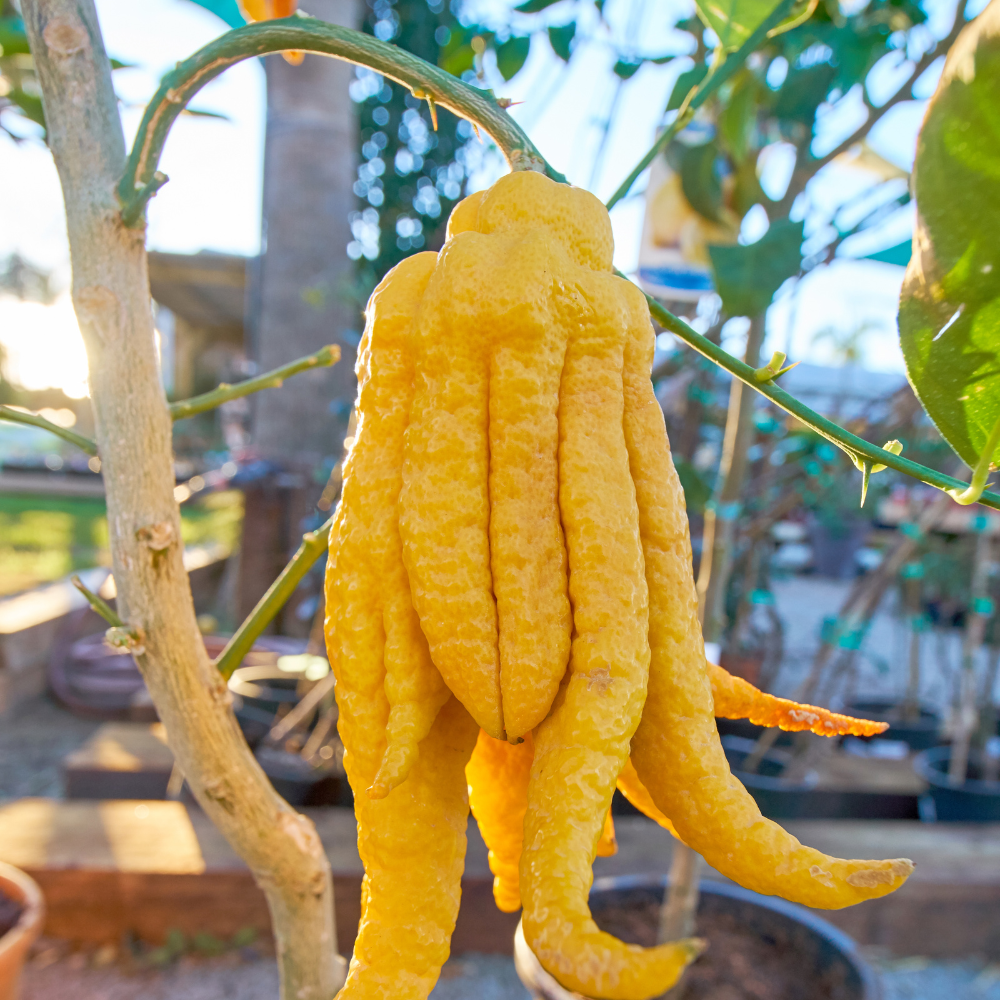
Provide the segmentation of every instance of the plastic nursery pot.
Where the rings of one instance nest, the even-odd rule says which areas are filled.
[[[792,756],[787,751],[772,749],[766,753],[757,771],[752,773],[743,770],[743,763],[755,749],[755,741],[726,735],[721,741],[733,773],[749,791],[766,817],[777,820],[804,819],[919,819],[919,798],[913,794],[816,788],[816,775],[809,776],[801,783],[791,784],[781,778]]]
[[[940,746],[922,752],[914,758],[914,768],[919,776],[929,784],[928,797],[933,806],[933,811],[925,808],[922,818],[948,822],[1000,822],[1000,781],[981,781],[982,767],[982,756],[975,751],[970,752],[966,783],[960,786],[950,786],[948,776],[951,754],[951,746]]]
[[[37,884],[22,871],[0,861],[0,895],[20,905],[21,911],[16,923],[0,936],[0,1000],[16,1000],[19,994],[19,986],[22,970],[30,948],[41,932],[45,913],[43,897]]]
[[[770,1000],[786,1000],[781,979],[793,980],[800,988],[795,994],[802,997],[801,984],[810,983],[809,996],[821,1000],[882,1000],[883,995],[877,975],[861,957],[853,940],[830,924],[798,906],[772,897],[765,897],[732,884],[701,881],[697,933],[707,933],[710,948],[681,981],[688,984],[685,993],[697,998],[762,996],[760,978],[771,975],[773,985],[765,991]],[[633,911],[636,919],[654,913],[663,899],[667,876],[640,875],[597,879],[590,893],[590,908],[597,924],[627,941],[630,937],[623,931],[621,915]],[[519,923],[515,936],[514,959],[519,977],[535,1000],[587,1000],[563,987],[542,966],[528,946]],[[715,949],[720,961],[720,979],[725,979],[724,965],[733,957],[733,927],[748,941],[748,954],[739,956],[728,966],[729,972],[754,970],[756,993],[742,992],[737,984],[714,981],[704,965],[711,963],[713,928],[719,928]],[[651,943],[637,938],[629,943]],[[607,920],[613,912],[618,920]]]
[[[318,765],[311,764],[299,755],[276,747],[260,746],[255,752],[256,758],[275,789],[290,805],[302,807],[313,806],[346,805],[353,804],[349,786],[342,771],[334,760],[324,761]]]
[[[746,719],[736,719],[716,718],[717,727],[720,737],[733,736],[755,741],[765,732],[766,728],[755,724]],[[788,747],[793,745],[796,733],[781,731],[777,737],[774,746],[779,747]]]
[[[843,710],[847,714],[863,718],[889,722],[890,727],[884,734],[866,739],[885,739],[906,742],[913,751],[922,751],[938,745],[941,721],[937,713],[929,708],[921,706],[918,717],[908,720],[903,718],[903,705],[901,701],[871,699],[857,700]]]

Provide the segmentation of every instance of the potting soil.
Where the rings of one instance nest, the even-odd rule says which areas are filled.
[[[689,967],[675,992],[670,993],[670,1000],[839,1000],[846,995],[839,975],[826,981],[817,972],[812,962],[790,941],[761,936],[729,913],[703,913],[698,916],[695,935],[708,940],[707,951]],[[594,913],[594,918],[601,929],[627,942],[647,947],[655,946],[660,910],[659,904],[652,896],[645,899],[632,899],[625,905],[609,905]]]
[[[21,903],[11,898],[3,893],[2,889],[0,889],[0,938],[4,935],[16,925],[23,911],[23,907]]]

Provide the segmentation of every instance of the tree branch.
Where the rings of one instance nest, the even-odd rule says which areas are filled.
[[[905,100],[910,99],[912,87],[928,68],[941,56],[946,54],[965,25],[960,11],[957,7],[953,25],[949,33],[917,61],[911,74],[898,91],[881,106],[874,109],[864,90],[866,104],[872,112],[867,121],[823,156],[814,159],[809,153],[804,163],[796,167],[788,189],[778,204],[778,212],[786,214],[797,196],[804,190],[810,180],[821,170],[840,155],[865,138],[876,124],[895,106]]]
[[[102,599],[86,587],[78,575],[70,577],[70,582],[85,598],[93,610],[103,618],[110,626],[118,628],[124,627],[124,623],[114,610]]]
[[[788,15],[796,0],[783,0],[776,8],[748,38],[740,48],[726,59],[724,63],[706,76],[699,85],[688,93],[675,119],[663,132],[606,203],[608,211],[628,194],[637,179],[682,128],[686,126],[697,109],[725,82],[742,67],[748,57],[776,26]]]
[[[170,414],[174,421],[185,419],[215,408],[231,400],[243,397],[267,388],[280,387],[285,379],[311,368],[332,366],[340,360],[340,348],[336,345],[328,345],[311,355],[304,357],[266,373],[233,385],[222,383],[216,389],[190,399],[170,404]]]
[[[555,180],[565,181],[565,177],[549,166],[514,120],[501,108],[492,92],[479,90],[404,50],[358,31],[300,15],[251,24],[226,33],[165,74],[144,115],[117,190],[126,226],[139,226],[165,140],[174,121],[194,95],[205,85],[229,67],[245,59],[283,50],[299,50],[332,56],[374,70],[485,130],[504,154],[512,169],[542,170]]]
[[[316,561],[326,550],[332,525],[332,517],[315,531],[305,534],[301,544],[293,557],[269,588],[248,617],[231,638],[215,662],[217,669],[227,680],[252,647],[256,640],[286,602]]]
[[[866,441],[817,413],[773,383],[761,383],[756,381],[753,368],[735,358],[718,345],[707,339],[671,313],[648,294],[646,298],[652,315],[663,328],[673,333],[694,349],[751,387],[835,445],[851,455],[875,464],[881,464],[942,490],[965,490],[967,483],[896,455]],[[984,492],[978,502],[994,510],[1000,510],[1000,493]]]
[[[107,500],[110,545],[117,592],[117,614],[125,624],[112,636],[131,650],[166,730],[172,751],[200,805],[245,862],[268,900],[284,997],[299,1000],[331,1000],[344,980],[343,962],[338,958],[330,867],[313,824],[279,797],[249,750],[232,713],[228,688],[209,658],[198,628],[183,552],[173,464],[171,419],[161,385],[154,339],[144,232],[123,226],[115,188],[127,165],[124,138],[94,0],[22,0],[22,9],[43,98],[48,136],[63,190],[72,265],[74,306],[88,354],[92,397]]]
[[[60,426],[36,414],[26,413],[7,405],[0,405],[0,420],[38,427],[51,433],[76,446],[91,456],[98,456],[97,444],[93,441],[66,428]]]

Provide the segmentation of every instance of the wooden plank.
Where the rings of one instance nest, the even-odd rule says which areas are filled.
[[[269,922],[265,900],[245,866],[200,810],[169,801],[107,802],[25,799],[0,806],[0,859],[27,870],[41,885],[48,901],[48,934],[87,943],[119,941],[126,932],[151,942],[160,942],[172,927],[190,935],[202,931],[224,938],[247,926],[267,933]],[[918,867],[906,886],[890,896],[842,911],[816,911],[864,944],[881,946],[896,954],[949,958],[977,955],[1000,960],[1000,825],[920,824],[912,821],[791,821],[786,828],[803,842],[840,857],[911,857]],[[493,904],[486,848],[471,821],[461,908],[453,941],[453,951],[509,952],[517,915],[501,914]],[[340,949],[349,953],[359,918],[362,868],[357,851],[355,820],[350,809],[309,809],[334,871]],[[644,873],[664,874],[669,870],[673,838],[643,817],[617,817],[618,855],[595,861],[595,876]],[[709,869],[707,877],[722,878]]]

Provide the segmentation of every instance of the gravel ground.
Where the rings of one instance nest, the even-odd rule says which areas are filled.
[[[37,960],[26,971],[22,1000],[211,1000],[277,1000],[278,973],[273,961],[258,959],[247,961],[236,955],[211,960],[183,959],[167,971],[126,971],[115,965],[102,968],[87,968],[82,955],[72,955],[41,968]],[[878,962],[885,990],[885,1000],[1000,1000],[1000,965],[985,965],[975,962],[933,963],[921,957]],[[529,995],[518,980],[511,959],[494,955],[466,954],[449,961],[430,1000],[529,1000]]]
[[[126,971],[114,965],[103,968],[86,968],[83,955],[72,955],[40,968],[39,960],[44,951],[36,957],[34,965],[26,969],[22,1000],[183,1000],[278,1000],[278,977],[275,962],[267,960],[244,961],[236,954],[210,960],[181,959],[176,966],[164,971]],[[431,998],[436,1000],[529,1000],[529,994],[519,982],[511,959],[494,955],[466,954],[447,963]]]
[[[0,722],[0,801],[24,797],[63,797],[61,765],[64,756],[82,745],[102,722],[77,718],[45,695],[23,701]]]

